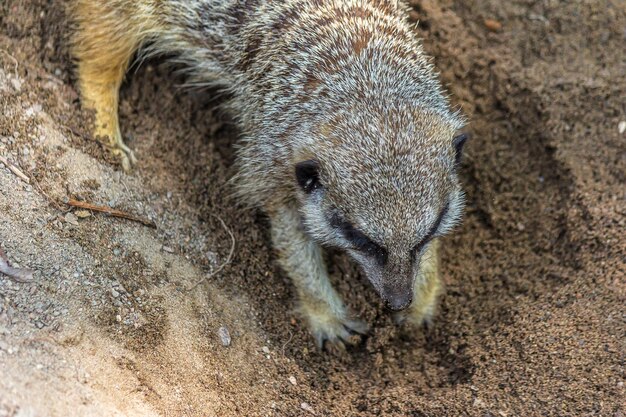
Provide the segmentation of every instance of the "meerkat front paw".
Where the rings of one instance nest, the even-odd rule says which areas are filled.
[[[108,151],[112,155],[120,161],[123,169],[127,173],[131,171],[132,167],[136,165],[137,159],[133,150],[126,145],[119,131],[119,127],[111,131],[107,129],[108,123],[99,122],[103,124],[96,129],[95,137]],[[116,119],[114,122],[107,122],[110,123],[117,123]]]
[[[439,258],[437,253],[439,249],[439,241],[435,240],[428,248],[420,267],[419,275],[414,283],[413,294],[413,303],[407,310],[396,313],[395,318],[396,323],[401,324],[406,324],[413,327],[429,326],[436,311],[437,301],[442,289],[441,279],[439,273]]]
[[[344,318],[332,317],[321,317],[308,317],[309,323],[317,346],[321,349],[327,349],[335,347],[344,350],[346,345],[358,345],[361,341],[361,336],[366,334],[368,330],[367,324],[359,320],[352,320]]]
[[[423,326],[427,328],[432,324],[432,320],[436,309],[436,299],[432,297],[427,303],[420,305],[412,305],[408,310],[395,313],[394,316],[394,321],[399,325],[407,325],[413,327],[418,328]]]
[[[401,325],[405,324],[414,327],[428,326],[432,323],[432,319],[435,314],[437,305],[438,297],[441,291],[439,279],[436,275],[431,275],[430,279],[415,288],[414,295],[414,300],[411,306],[406,310],[395,313],[394,318],[397,324]]]
[[[365,335],[368,330],[368,325],[362,321],[348,318],[346,314],[336,314],[329,306],[314,305],[303,303],[301,307],[301,312],[307,320],[312,334],[318,347],[321,349],[333,347],[344,349],[346,344],[353,345],[360,343],[360,335]]]
[[[112,155],[119,158],[122,166],[123,170],[128,173],[136,163],[137,159],[135,156],[134,152],[123,143],[121,143],[119,147],[113,147],[109,149]]]

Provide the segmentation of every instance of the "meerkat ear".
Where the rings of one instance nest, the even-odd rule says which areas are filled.
[[[295,173],[298,183],[305,193],[309,194],[314,190],[320,186],[319,177],[319,163],[314,160],[308,160],[297,163],[295,167]]]
[[[455,161],[457,164],[461,162],[463,148],[466,142],[469,137],[469,135],[465,133],[461,133],[453,138],[453,145],[455,149]]]

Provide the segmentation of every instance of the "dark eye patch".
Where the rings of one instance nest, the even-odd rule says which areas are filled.
[[[350,223],[335,213],[331,218],[331,225],[335,228],[339,229],[347,240],[358,250],[376,258],[380,265],[386,264],[388,256],[386,249],[373,241],[362,232],[357,229]]]
[[[433,225],[429,230],[429,231],[421,241],[412,249],[412,254],[414,258],[432,238],[439,228],[443,218],[449,210],[449,204],[448,202],[439,215],[437,219]]]

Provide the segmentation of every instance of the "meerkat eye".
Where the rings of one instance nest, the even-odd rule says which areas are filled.
[[[465,133],[463,133],[453,138],[453,145],[455,149],[455,162],[456,164],[460,163],[462,155],[463,148],[466,142],[469,137],[469,135]]]
[[[297,181],[301,188],[308,194],[320,186],[319,175],[319,163],[314,160],[308,160],[297,163],[295,167],[295,173]]]

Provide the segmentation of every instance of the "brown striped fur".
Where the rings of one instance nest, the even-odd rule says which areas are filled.
[[[139,50],[140,57],[166,53],[187,66],[190,84],[219,86],[231,92],[230,109],[237,118],[242,134],[238,156],[237,190],[243,201],[264,209],[271,219],[273,240],[281,264],[297,286],[301,311],[309,323],[318,344],[345,342],[352,332],[366,332],[367,325],[352,318],[330,283],[321,256],[321,245],[343,248],[357,261],[380,295],[396,309],[415,301],[402,317],[415,325],[432,316],[440,286],[436,238],[448,232],[460,219],[464,200],[457,178],[453,136],[464,122],[450,107],[430,62],[406,20],[404,4],[395,0],[101,0],[72,0],[71,13],[78,25],[73,44],[84,105],[96,111],[95,133],[107,139],[112,152],[120,156],[126,170],[136,161],[133,152],[123,143],[117,118],[118,90],[132,56]],[[298,184],[295,165],[310,160],[315,168],[315,178]]]

